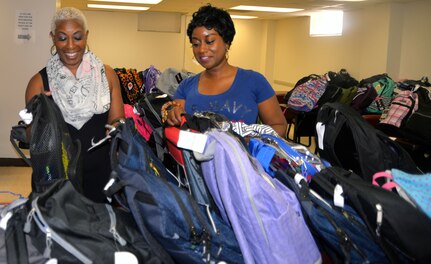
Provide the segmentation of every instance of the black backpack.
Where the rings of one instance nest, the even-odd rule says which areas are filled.
[[[405,124],[404,130],[407,135],[406,138],[409,138],[409,136],[426,145],[431,146],[431,91],[430,87],[426,88],[421,86],[416,92],[418,96],[418,110],[412,113],[408,119]]]
[[[313,175],[310,187],[320,195],[331,200],[344,199],[344,204],[353,207],[358,213],[367,226],[369,231],[373,236],[376,242],[381,246],[391,263],[431,263],[431,253],[430,249],[431,239],[431,220],[423,212],[416,208],[396,193],[374,185],[370,182],[366,182],[357,174],[339,167],[328,167]],[[335,192],[336,188],[340,192]]]
[[[29,143],[29,149],[32,168],[32,193],[42,193],[58,179],[65,179],[70,180],[78,191],[82,192],[82,169],[80,156],[81,146],[79,140],[74,141],[71,137],[66,123],[59,108],[51,98],[42,93],[33,97],[26,106],[27,112],[31,113],[33,117],[31,125],[31,137]]]
[[[318,139],[317,150],[321,157],[329,162],[334,166],[338,166],[354,172],[370,182],[374,173],[394,168],[413,173],[421,173],[407,151],[381,131],[375,128],[363,118],[359,113],[349,106],[341,103],[327,103],[320,108],[317,117],[317,133]]]
[[[158,264],[164,262],[155,254],[159,254],[155,250],[139,232],[133,218],[129,213],[108,204],[94,202],[76,191],[71,182],[63,179],[55,182],[45,192],[33,196],[22,206],[13,211],[5,229],[7,263],[13,264],[32,263],[48,263],[47,259],[56,258],[61,263],[115,263],[115,255],[119,252],[126,252],[134,255],[139,263],[147,263]],[[38,262],[33,262],[36,258]]]

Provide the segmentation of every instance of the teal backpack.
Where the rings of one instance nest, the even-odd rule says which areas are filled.
[[[379,74],[366,79],[361,81],[360,86],[361,87],[367,83],[371,83],[377,93],[377,96],[366,109],[365,112],[375,114],[381,114],[385,108],[389,106],[393,95],[395,86],[395,82],[386,74]]]

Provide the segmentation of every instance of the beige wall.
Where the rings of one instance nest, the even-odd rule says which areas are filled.
[[[18,122],[19,118],[18,111],[24,108],[24,97],[25,89],[30,78],[45,65],[50,55],[49,52],[51,44],[49,37],[50,22],[47,18],[52,16],[55,11],[56,4],[56,0],[2,0],[0,3],[0,34],[1,38],[0,59],[0,75],[2,95],[0,98],[0,158],[5,157],[18,157],[9,140],[10,128]],[[27,43],[17,44],[15,32],[16,25],[16,10],[29,11],[33,16],[33,26],[34,34],[32,39]]]
[[[170,33],[158,32],[138,31],[138,16],[136,13],[116,12],[90,11],[84,11],[88,21],[89,32],[90,30],[88,42],[90,49],[106,63],[111,65],[114,68],[118,67],[135,68],[139,70],[144,70],[152,65],[159,69],[164,69],[168,67],[182,68],[184,52],[184,30],[180,33]],[[184,26],[184,18],[182,23]]]
[[[344,27],[342,36],[326,37],[309,37],[309,17],[300,17],[287,19],[278,21],[276,26],[275,51],[276,56],[274,62],[274,77],[275,87],[279,89],[286,89],[286,86],[293,86],[296,81],[302,77],[311,73],[322,74],[330,70],[335,71],[345,68],[354,76],[362,78],[372,74],[380,73],[386,71],[386,65],[388,42],[388,5],[381,5],[373,8],[351,12],[344,13]],[[285,85],[277,85],[277,83],[284,83]]]
[[[192,72],[200,72],[203,68],[199,65],[194,63],[192,59],[193,55],[189,41],[186,35],[186,27],[190,17],[183,16],[182,21],[182,33],[175,33],[140,31],[137,30],[138,20],[138,15],[133,13],[92,11],[84,11],[88,21],[90,33],[88,42],[91,49],[97,55],[106,63],[114,67],[129,67],[144,70],[152,65],[161,70],[171,67],[181,69],[185,69]],[[260,71],[263,63],[260,54],[264,53],[263,47],[265,26],[261,21],[251,20],[236,20],[235,24],[237,32],[233,44],[229,53],[229,61],[233,64],[242,67]]]
[[[234,65],[259,71],[264,74],[277,90],[286,90],[300,78],[311,73],[324,73],[329,70],[336,71],[345,67],[357,80],[377,73],[388,72],[394,79],[405,78],[417,79],[425,75],[431,77],[431,58],[429,26],[431,22],[431,1],[413,1],[405,4],[380,5],[345,13],[344,21],[345,25],[342,37],[312,38],[308,36],[309,17],[290,18],[278,21],[244,20],[235,20],[237,31],[229,56],[229,61]],[[18,122],[18,111],[24,107],[24,91],[30,77],[44,66],[49,56],[50,40],[48,36],[50,19],[55,9],[56,0],[0,0],[0,33],[2,40],[0,73],[4,94],[0,99],[0,121],[2,125],[0,132],[0,157],[18,157],[11,146],[9,139],[10,127]],[[119,12],[85,11],[90,29],[89,42],[90,48],[106,63],[114,67],[129,67],[144,70],[152,64],[161,70],[169,67],[182,68],[194,72],[203,70],[200,66],[193,64],[191,48],[184,31],[189,17],[183,17],[182,26],[184,30],[180,33],[137,32],[137,14]],[[15,13],[19,9],[31,10],[34,14],[36,38],[34,43],[22,45],[14,43],[13,36]]]
[[[403,35],[400,56],[400,67],[399,78],[411,78],[418,79],[424,76],[431,77],[431,28],[430,30],[431,22],[431,1],[423,1],[404,6],[404,12],[402,28]]]

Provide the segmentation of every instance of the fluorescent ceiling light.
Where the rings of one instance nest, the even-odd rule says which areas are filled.
[[[237,15],[230,15],[232,19],[253,19],[257,18],[257,16],[253,16]]]
[[[143,4],[157,4],[161,2],[163,0],[89,0],[91,1],[108,2],[125,3]]]
[[[256,11],[273,12],[278,12],[285,13],[301,11],[304,9],[290,8],[271,7],[259,6],[254,6],[241,5],[230,8],[230,9],[237,10],[239,10]]]
[[[110,9],[130,10],[141,11],[148,10],[149,8],[149,7],[131,6],[110,5],[94,4],[87,4],[87,7],[92,8]]]

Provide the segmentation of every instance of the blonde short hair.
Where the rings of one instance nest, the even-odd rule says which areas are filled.
[[[60,21],[76,19],[76,20],[80,21],[83,27],[84,31],[87,31],[87,21],[85,15],[78,9],[71,7],[63,7],[65,8],[58,9],[52,19],[51,26],[51,32],[54,36],[57,25]]]

